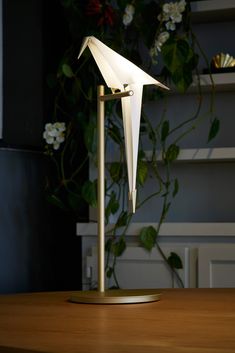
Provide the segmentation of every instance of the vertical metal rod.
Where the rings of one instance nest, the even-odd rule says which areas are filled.
[[[100,85],[97,89],[97,116],[98,138],[98,292],[105,292],[105,132],[104,134],[105,126],[105,122],[104,101],[101,101],[100,96],[104,96],[104,86]]]

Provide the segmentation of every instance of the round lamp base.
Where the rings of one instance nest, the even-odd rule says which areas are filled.
[[[143,303],[152,302],[160,300],[160,294],[155,292],[157,291],[153,289],[131,289],[127,290],[108,290],[104,292],[95,291],[82,291],[74,292],[68,301],[75,303],[96,304],[124,304],[139,303]]]

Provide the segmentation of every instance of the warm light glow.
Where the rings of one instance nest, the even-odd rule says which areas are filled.
[[[128,173],[129,193],[129,198],[132,202],[132,209],[135,213],[136,203],[136,183],[137,165],[138,153],[139,135],[141,111],[143,85],[153,84],[166,89],[169,89],[132,63],[94,37],[90,36],[84,39],[78,58],[80,57],[86,47],[88,46],[108,87],[112,89],[112,91],[117,90],[130,92],[129,96],[125,97],[121,97],[124,131],[126,151],[126,156]]]

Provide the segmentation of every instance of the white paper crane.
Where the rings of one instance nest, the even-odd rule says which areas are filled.
[[[153,84],[166,89],[169,89],[128,60],[104,44],[99,40],[93,36],[85,37],[78,57],[78,60],[87,46],[88,46],[108,87],[114,92],[117,88],[122,92],[132,90],[134,94],[131,96],[121,98],[123,119],[126,151],[126,156],[128,173],[129,193],[129,198],[132,202],[132,211],[135,212],[136,204],[136,178],[137,170],[138,150],[141,110],[143,85]]]

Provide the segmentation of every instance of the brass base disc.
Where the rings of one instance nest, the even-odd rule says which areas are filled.
[[[74,293],[69,299],[69,301],[74,303],[97,304],[124,304],[139,303],[143,303],[152,302],[160,300],[160,294],[155,292],[157,291],[153,289],[130,289],[128,290],[108,290],[104,292],[95,291],[79,291]]]

